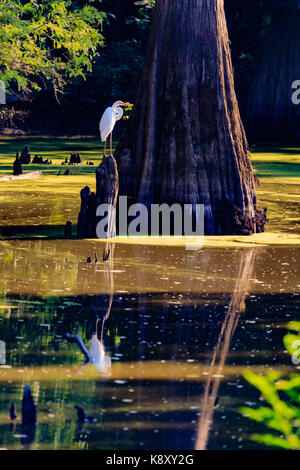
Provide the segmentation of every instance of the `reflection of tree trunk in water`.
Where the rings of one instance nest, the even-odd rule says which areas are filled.
[[[230,343],[237,325],[240,311],[246,297],[253,268],[256,253],[254,249],[241,254],[240,266],[236,284],[230,304],[224,320],[211,363],[202,403],[201,414],[198,425],[197,437],[195,447],[196,450],[205,450],[207,446],[210,428],[212,422],[216,400],[221,379],[221,375],[229,349]]]
[[[186,276],[181,285],[183,292],[186,292],[185,299],[191,311],[196,302],[193,292],[197,291],[199,286],[199,281],[195,279],[195,268],[201,264],[201,272],[204,279],[210,276],[209,267],[213,265],[213,262],[211,257],[212,253],[210,250],[201,252],[196,252],[184,250],[184,264],[186,265],[186,269],[190,272],[190,276]],[[177,360],[178,348],[182,343],[182,336],[184,333],[182,328],[177,329],[177,336],[172,349],[173,349],[172,359]],[[194,285],[197,285],[197,287],[193,289]],[[185,308],[185,314],[187,313]]]

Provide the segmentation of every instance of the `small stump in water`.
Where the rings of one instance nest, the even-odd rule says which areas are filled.
[[[19,175],[23,174],[22,165],[21,161],[19,157],[19,151],[17,150],[16,158],[13,164],[13,175],[15,176],[19,176]]]
[[[96,228],[96,197],[95,193],[91,192],[90,188],[87,186],[80,191],[81,200],[81,209],[78,216],[77,233],[78,237],[85,238],[95,238]]]
[[[64,233],[65,237],[69,237],[68,238],[72,237],[72,223],[71,221],[67,221],[65,227]]]
[[[74,164],[82,164],[82,159],[79,153],[74,153],[72,154],[71,155],[69,164],[71,165]]]
[[[29,147],[26,145],[21,154],[21,155],[20,159],[22,164],[30,164],[30,162],[31,160]]]

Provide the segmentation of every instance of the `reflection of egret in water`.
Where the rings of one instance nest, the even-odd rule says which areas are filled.
[[[106,354],[104,343],[104,335],[105,321],[109,318],[111,311],[113,299],[114,289],[113,264],[115,243],[107,240],[104,253],[107,260],[107,261],[98,265],[102,272],[105,267],[104,272],[106,284],[108,287],[108,295],[95,296],[91,304],[91,308],[95,311],[96,320],[95,331],[92,335],[88,351],[80,336],[67,333],[63,334],[63,338],[72,343],[77,343],[79,348],[86,358],[86,363],[80,367],[79,372],[89,364],[95,366],[101,373],[106,375],[109,374],[111,367],[111,361],[110,356]]]
[[[106,354],[105,349],[103,336],[104,336],[105,321],[109,318],[111,311],[113,299],[114,289],[113,264],[115,244],[116,243],[108,241],[105,246],[105,253],[110,253],[108,260],[105,264],[105,278],[109,287],[108,294],[109,301],[107,306],[105,306],[104,316],[100,310],[104,307],[97,304],[93,307],[97,309],[97,316],[95,332],[92,336],[89,349],[90,362],[103,374],[109,374],[111,366],[111,360],[110,356]]]
[[[90,364],[97,368],[102,375],[109,375],[111,367],[111,357],[105,353],[104,334],[105,323],[110,315],[112,306],[114,289],[113,263],[115,243],[108,241],[105,246],[105,254],[109,253],[109,257],[107,262],[105,262],[105,277],[109,287],[109,301],[103,316],[101,311],[103,307],[102,301],[104,297],[101,297],[101,305],[99,306],[97,302],[94,306],[97,311],[97,315],[95,332],[92,336],[88,352],[89,358],[89,362],[84,365],[83,368]],[[81,421],[78,420],[74,438],[75,442],[81,442],[86,449],[89,435],[84,430],[85,420]],[[99,324],[101,324],[100,331],[99,330]]]
[[[211,362],[204,393],[201,409],[201,415],[198,423],[197,436],[195,446],[195,450],[205,450],[207,447],[210,429],[217,400],[220,383],[223,369],[228,352],[231,340],[237,326],[241,309],[246,297],[253,268],[256,253],[254,250],[246,251],[242,251],[241,255],[240,266],[236,284],[227,313],[226,314]]]
[[[102,322],[101,335],[99,340],[98,337],[98,331],[97,333],[98,323],[99,319],[97,319],[96,324],[96,333],[92,335],[89,350],[90,361],[100,372],[105,374],[109,373],[111,366],[111,359],[109,355],[106,355],[105,350],[103,339],[103,335],[104,319]]]

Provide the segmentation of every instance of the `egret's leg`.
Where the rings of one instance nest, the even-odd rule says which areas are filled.
[[[110,145],[111,157],[112,155],[112,132],[110,135]]]
[[[105,138],[104,145],[104,157],[106,154],[106,140]]]

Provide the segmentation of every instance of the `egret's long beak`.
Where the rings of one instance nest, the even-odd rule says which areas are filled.
[[[126,102],[127,103],[123,103],[124,106],[134,106],[130,103]]]

